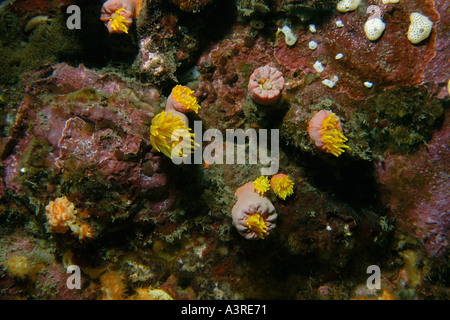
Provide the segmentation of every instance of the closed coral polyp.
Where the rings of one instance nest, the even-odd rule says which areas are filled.
[[[284,79],[281,72],[275,68],[268,65],[255,69],[255,70],[250,77],[248,88],[249,93],[252,99],[257,103],[263,105],[270,105],[276,103],[280,97],[282,91],[284,87]]]
[[[166,292],[160,289],[142,288],[137,288],[136,290],[136,294],[133,298],[136,300],[173,300],[173,298]]]

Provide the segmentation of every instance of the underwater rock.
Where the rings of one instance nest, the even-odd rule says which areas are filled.
[[[21,297],[25,297],[29,299],[41,299],[82,300],[95,299],[95,292],[89,288],[89,280],[85,277],[81,277],[80,285],[83,290],[72,290],[67,287],[67,280],[68,276],[67,271],[63,265],[55,258],[51,249],[42,245],[42,241],[36,241],[36,238],[23,232],[17,232],[6,235],[0,239],[1,248],[0,253],[0,274],[2,274],[0,285],[2,289],[2,297],[9,299],[18,299]]]
[[[295,16],[299,18],[303,22],[307,21],[314,18],[316,16],[324,15],[329,12],[336,8],[338,0],[281,0],[275,2],[275,12],[283,12],[289,16]]]
[[[198,12],[205,6],[214,0],[167,0],[169,1],[175,5],[180,9],[183,11],[194,13]]]
[[[313,69],[314,62],[319,61],[327,65],[319,76],[323,79],[338,75],[339,81],[333,90],[344,92],[355,98],[365,98],[374,92],[378,92],[383,89],[402,85],[423,83],[424,77],[424,72],[428,64],[435,55],[436,39],[436,25],[439,20],[439,15],[435,9],[434,2],[430,0],[420,2],[416,0],[391,4],[381,7],[383,21],[387,26],[382,38],[375,42],[371,42],[364,33],[364,24],[368,18],[356,11],[343,14],[337,12],[317,30],[321,32],[312,34],[305,31],[300,31],[300,36],[295,46],[289,47],[283,41],[279,41],[275,51],[277,61],[292,70],[301,70],[306,73],[318,73]],[[426,14],[433,23],[433,30],[429,39],[420,46],[415,46],[408,41],[406,31],[409,25],[409,14],[412,10],[419,10]],[[321,45],[314,51],[309,50],[308,43],[313,40]],[[370,91],[363,83],[368,81],[374,84]],[[336,21],[342,21],[343,27],[336,27]],[[336,61],[335,56],[340,53],[344,56]],[[378,3],[374,1],[369,1],[368,5]]]
[[[140,192],[154,192],[151,201],[157,203],[168,198],[163,192],[155,192],[155,190],[163,190],[169,182],[158,160],[152,153],[150,141],[150,130],[149,126],[159,99],[159,95],[152,86],[130,85],[116,74],[99,74],[83,67],[75,68],[62,64],[53,67],[54,72],[40,80],[31,75],[26,91],[30,94],[23,102],[23,109],[28,111],[28,129],[23,128],[28,134],[18,134],[14,143],[14,151],[3,154],[4,176],[5,186],[20,193],[39,198],[46,202],[48,195],[23,187],[36,185],[43,189],[50,179],[54,183],[65,185],[71,198],[95,198],[100,196],[101,190],[111,190],[110,196],[116,199],[116,206],[109,204],[107,209],[98,203],[89,207],[89,212],[108,216],[106,212],[129,215],[130,211],[123,211]],[[163,210],[168,210],[170,206],[166,205]]]
[[[450,4],[448,1],[440,0],[435,2],[435,6],[440,15],[440,20],[436,27],[437,36],[436,43],[436,56],[432,59],[428,65],[424,75],[424,83],[428,86],[431,93],[439,99],[448,98],[450,95],[446,87],[449,80],[449,74],[445,71],[450,69],[450,50],[448,50],[450,43]]]
[[[387,156],[385,160],[378,162],[376,166],[377,176],[382,198],[396,218],[401,222],[402,228],[412,233],[422,242],[430,256],[439,256],[445,253],[448,249],[450,235],[449,230],[450,219],[449,212],[450,208],[448,166],[450,162],[450,152],[449,148],[450,138],[449,112],[447,110],[445,121],[441,129],[433,134],[433,138],[412,155],[393,154]]]
[[[7,11],[8,10],[18,15],[30,18],[39,14],[43,15],[53,13],[62,8],[77,3],[73,0],[52,0],[48,1],[42,0],[15,0],[10,3],[6,5],[8,5]]]
[[[445,298],[448,290],[442,280],[448,268],[445,260],[448,252],[448,178],[449,112],[444,113],[448,76],[448,2],[425,0],[363,0],[355,10],[340,12],[336,10],[337,0],[279,0],[197,1],[147,1],[127,34],[109,35],[98,18],[103,1],[91,4],[99,31],[90,28],[88,34],[69,31],[73,38],[56,29],[46,34],[47,25],[41,25],[31,32],[42,31],[37,40],[60,34],[73,54],[66,63],[47,63],[35,71],[23,73],[21,82],[12,86],[0,82],[1,161],[0,180],[0,283],[2,298],[50,299],[55,296],[66,299],[333,299]],[[200,118],[203,129],[280,129],[279,168],[274,176],[260,176],[261,165],[208,163],[175,165],[150,139],[152,121],[164,108],[184,111],[169,93],[174,86],[195,113],[182,115],[187,127]],[[247,241],[232,224],[236,188],[252,181],[269,206],[273,224],[276,211],[276,228],[267,228],[258,214],[241,221],[241,227],[250,228],[265,240]],[[283,73],[284,86],[281,98],[269,107],[254,102],[247,89],[253,70],[268,64]],[[328,133],[349,146],[340,157],[320,151],[308,135],[308,121],[321,110],[337,114]],[[415,46],[407,40],[410,13],[419,11],[431,19],[433,27],[430,37]],[[371,43],[363,32],[369,5],[378,5],[386,28],[382,36]],[[74,264],[82,267],[82,290],[67,290],[65,266]],[[377,264],[382,270],[382,290],[367,289],[367,265]],[[33,14],[53,14],[49,6],[63,1],[47,1],[42,13],[35,9],[40,0],[14,2]],[[93,47],[85,44],[86,37],[99,48],[109,44],[94,63],[76,50],[91,52]],[[122,50],[129,57],[123,61],[102,54],[112,48]],[[286,44],[278,29],[289,30],[294,37]],[[58,51],[57,61],[65,61],[68,49]],[[13,69],[18,58],[13,57],[5,65]],[[61,12],[57,23],[65,29]],[[214,159],[227,154],[215,150]],[[225,147],[233,143],[218,141]],[[179,82],[193,90],[184,90]]]
[[[36,72],[26,75],[25,80],[28,84],[27,91],[29,93],[36,93],[40,90],[42,90],[44,86],[50,90],[53,94],[65,94],[85,88],[93,86],[96,81],[100,79],[100,75],[94,71],[86,68],[84,65],[80,65],[76,68],[64,63],[60,63],[53,66],[49,66],[45,68],[42,68]]]
[[[153,43],[153,37],[145,37],[139,41],[139,53],[134,64],[134,70],[140,75],[141,79],[156,84],[170,80],[175,81],[176,66],[174,62],[174,52],[172,51],[161,52]]]
[[[213,127],[218,129],[238,127],[242,125],[243,120],[240,116],[241,112],[248,96],[248,86],[250,77],[255,68],[262,67],[272,60],[271,54],[272,50],[269,44],[259,37],[254,41],[246,41],[246,28],[238,27],[233,34],[233,39],[225,39],[219,42],[201,56],[198,63],[200,74],[198,88],[196,89],[202,108],[199,112],[199,117],[202,119],[204,127]]]
[[[406,153],[416,150],[418,146],[427,143],[436,127],[440,124],[440,120],[443,114],[443,106],[439,100],[433,99],[425,86],[406,86],[387,90],[374,97],[368,98],[368,106],[375,107],[374,112],[369,112],[365,118],[370,123],[372,139],[371,148],[375,151],[382,153],[386,149],[392,152],[399,152]]]

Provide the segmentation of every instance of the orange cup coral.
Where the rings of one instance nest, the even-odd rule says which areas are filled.
[[[173,88],[167,100],[165,110],[154,117],[152,121],[151,130],[151,135],[150,139],[153,147],[160,152],[173,159],[173,155],[179,155],[179,157],[186,157],[188,153],[193,153],[193,146],[200,146],[193,142],[194,134],[190,132],[188,117],[184,114],[193,110],[196,114],[201,106],[197,103],[197,99],[194,95],[194,91],[184,86],[178,85]],[[174,149],[176,153],[172,153]]]
[[[261,195],[264,195],[270,188],[270,183],[268,177],[264,176],[259,176],[254,182],[253,180],[255,191],[257,192]]]
[[[187,127],[188,118],[184,114],[176,111],[172,111],[168,112],[164,111],[154,117],[152,121],[150,138],[152,145],[157,151],[161,152],[170,158],[173,158],[172,153],[175,148],[174,154],[183,157],[187,157],[187,150],[191,153],[193,149],[192,147],[194,135],[188,131],[192,130]]]
[[[264,239],[273,231],[276,226],[277,214],[275,208],[269,199],[258,194],[255,190],[254,183],[252,182],[248,182],[234,192],[238,199],[232,209],[232,215],[233,223],[240,234],[250,240]]]
[[[344,149],[351,149],[345,143],[348,139],[343,135],[339,118],[333,113],[327,110],[321,110],[312,117],[309,123],[308,132],[311,139],[318,148],[323,151],[334,155],[337,157],[345,151]]]
[[[180,85],[176,85],[172,90],[172,91],[168,98],[166,105],[166,111],[170,111],[173,110],[184,113],[188,112],[193,111],[197,114],[200,107],[201,106],[197,103],[197,99],[194,95],[194,91],[189,88],[185,86]]]
[[[272,189],[278,197],[284,200],[285,200],[287,196],[293,194],[293,189],[294,183],[290,178],[288,175],[280,173],[273,176],[272,177],[270,182]]]
[[[248,90],[251,97],[256,103],[263,105],[270,105],[276,103],[281,96],[281,93],[284,87],[284,79],[281,72],[275,68],[268,65],[255,69],[250,77],[248,86]]]
[[[143,0],[108,0],[102,6],[100,19],[105,25],[110,33],[128,33],[128,30],[132,23],[133,19],[137,17],[142,7]]]

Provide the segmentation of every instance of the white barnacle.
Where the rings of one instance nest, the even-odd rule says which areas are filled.
[[[330,88],[333,88],[336,84],[339,79],[338,76],[334,76],[333,79],[325,79],[321,82],[325,85]]]
[[[323,72],[324,68],[321,62],[320,61],[316,61],[313,66],[316,71],[320,73]]]
[[[364,85],[368,88],[372,88],[373,84],[372,82],[366,81],[365,80]]]
[[[310,41],[308,47],[309,45],[309,49],[311,50],[315,50],[318,46],[317,42],[313,41]]]
[[[344,22],[343,24],[342,20],[337,20],[335,23],[335,25],[339,28],[345,27],[344,26]]]

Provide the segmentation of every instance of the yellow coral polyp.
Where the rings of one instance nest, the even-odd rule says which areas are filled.
[[[262,216],[258,213],[255,213],[248,218],[247,217],[247,222],[246,222],[249,229],[253,231],[259,238],[264,239],[266,235],[267,231],[267,226]]]
[[[125,289],[126,289],[126,285],[124,281],[124,276],[118,272],[114,271],[110,271],[103,274],[100,278],[101,289],[103,293],[103,300],[120,300],[124,299]]]
[[[349,149],[351,148],[344,143],[349,140],[344,136],[340,127],[339,120],[333,113],[323,120],[321,133],[322,133],[321,138],[327,151],[337,157],[346,151],[343,149]]]
[[[284,200],[293,193],[293,189],[294,183],[287,174],[278,174],[274,176],[273,176],[271,180],[271,187],[278,197]]]
[[[178,102],[185,108],[189,111],[193,111],[197,114],[200,107],[200,106],[197,102],[197,98],[193,95],[194,91],[187,87],[180,85],[176,85],[172,90],[172,96],[174,100]]]
[[[253,182],[255,191],[262,195],[267,192],[270,188],[270,182],[267,176],[261,176],[258,178]]]
[[[179,157],[185,157],[188,155],[182,152],[188,150],[192,153],[192,147],[194,134],[188,132],[192,129],[186,127],[185,123],[179,115],[173,116],[173,110],[169,113],[164,111],[153,117],[151,128],[151,135],[150,139],[153,147],[172,159],[172,152],[175,147]]]
[[[10,255],[6,261],[6,262],[5,266],[7,271],[12,275],[19,278],[25,278],[28,276],[33,274],[34,267],[29,258],[28,258],[24,255],[23,255],[17,253]]]
[[[137,294],[134,297],[134,299],[139,300],[173,300],[173,298],[166,292],[160,289],[141,288],[137,288],[136,291]]]
[[[125,9],[125,8],[120,8],[114,12],[109,20],[111,23],[111,28],[115,31],[121,32],[128,33],[128,30],[130,22],[124,16],[119,13],[126,10]]]

